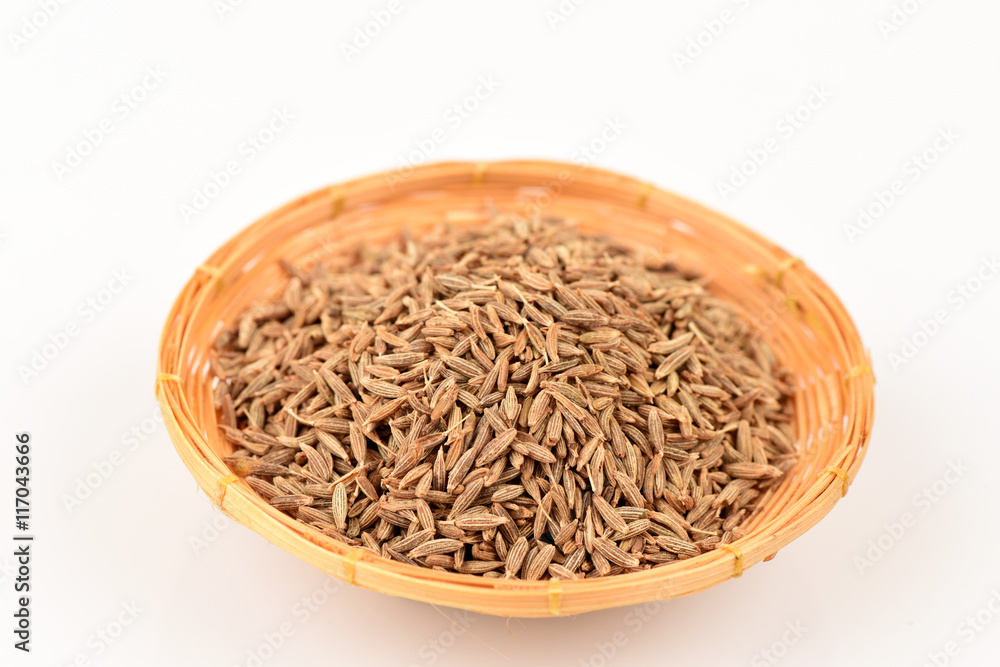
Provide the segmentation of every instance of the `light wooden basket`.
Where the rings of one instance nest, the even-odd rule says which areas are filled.
[[[308,194],[263,217],[224,244],[195,273],[173,304],[160,341],[156,393],[171,437],[180,456],[201,487],[227,515],[332,576],[358,586],[408,598],[502,616],[537,617],[577,613],[693,593],[722,582],[769,558],[820,520],[846,492],[864,457],[873,421],[873,377],[870,362],[852,320],[833,292],[804,264],[764,238],[714,211],[635,179],[607,171],[556,162],[514,161],[490,163],[443,163],[365,177]],[[740,305],[798,379],[795,418],[801,459],[747,525],[748,535],[729,546],[645,572],[584,580],[524,582],[438,572],[386,560],[342,544],[272,508],[230,472],[222,459],[232,448],[218,432],[208,359],[214,337],[250,304],[275,290],[284,277],[278,259],[309,264],[342,242],[377,241],[406,226],[418,233],[458,210],[481,211],[488,201],[500,209],[574,217],[583,229],[675,251],[681,265],[707,275],[716,294]]]

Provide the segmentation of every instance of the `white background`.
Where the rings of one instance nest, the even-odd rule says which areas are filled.
[[[592,2],[537,2],[402,1],[390,22],[354,54],[343,49],[389,1],[344,3],[244,1],[222,15],[213,0],[149,3],[103,0],[66,3],[46,21],[39,0],[7,0],[0,11],[0,88],[3,92],[0,163],[0,284],[3,296],[2,429],[0,455],[0,663],[18,665],[254,665],[312,665],[697,664],[916,665],[993,665],[1000,649],[1000,579],[997,561],[997,336],[1000,281],[988,261],[1000,251],[996,201],[1000,58],[997,2],[927,0]],[[842,297],[870,348],[878,380],[876,426],[867,458],[849,495],[814,529],[742,578],[669,603],[548,620],[509,620],[439,609],[344,585],[327,595],[324,575],[214,511],[175,453],[157,416],[153,392],[156,343],[172,299],[202,260],[227,238],[272,208],[317,187],[400,165],[437,126],[446,130],[428,159],[574,158],[593,144],[593,163],[640,177],[708,204],[748,224],[804,259]],[[33,653],[13,651],[13,435],[23,430],[33,436]],[[230,159],[243,160],[240,172],[187,222],[181,210]],[[277,108],[295,117],[249,162],[239,147],[267,125]],[[867,228],[847,229],[898,178],[900,193]],[[112,130],[73,168],[57,166],[108,118]],[[476,92],[481,76],[498,83],[460,123],[448,110]],[[78,332],[27,377],[33,356],[71,324]],[[725,198],[719,190],[740,168],[755,172]],[[285,622],[292,631],[275,653],[264,644]],[[595,140],[609,121],[625,128],[605,147]],[[742,163],[769,141],[775,149],[759,167]],[[945,317],[930,336],[918,332],[940,310]],[[300,600],[314,594],[324,603],[305,615]],[[125,273],[125,289],[104,293],[118,271]],[[148,67],[166,77],[139,90]],[[922,170],[912,159],[926,152],[935,161]],[[100,313],[85,304],[103,298]]]

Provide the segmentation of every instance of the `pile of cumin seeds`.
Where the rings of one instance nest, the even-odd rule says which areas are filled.
[[[212,363],[221,430],[235,449],[226,464],[272,506],[338,541],[402,563],[452,572],[527,580],[587,578],[648,569],[695,556],[742,537],[744,523],[796,460],[792,423],[793,380],[734,307],[713,296],[704,281],[677,268],[667,256],[579,232],[571,221],[550,218],[526,220],[491,211],[480,226],[439,228],[417,238],[405,233],[377,247],[347,247],[307,270],[282,262],[289,277],[280,297],[254,305],[217,338]]]

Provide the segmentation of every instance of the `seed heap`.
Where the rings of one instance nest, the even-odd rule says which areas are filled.
[[[474,228],[443,226],[418,239],[405,233],[381,246],[347,248],[306,270],[282,262],[290,278],[280,298],[254,306],[218,338],[212,362],[222,431],[235,450],[227,465],[272,506],[339,541],[403,563],[453,572],[528,580],[582,578],[643,570],[694,556],[743,536],[741,526],[795,461],[790,409],[793,385],[768,348],[730,305],[712,296],[699,278],[685,273],[656,251],[639,252],[607,238],[583,235],[568,220],[526,220],[496,213]]]

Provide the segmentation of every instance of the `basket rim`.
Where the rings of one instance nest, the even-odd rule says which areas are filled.
[[[773,555],[824,517],[845,493],[864,459],[872,428],[874,401],[870,356],[864,351],[856,326],[837,296],[807,267],[762,235],[707,207],[637,179],[607,170],[547,160],[513,160],[494,162],[441,162],[413,167],[399,192],[378,187],[380,180],[387,184],[400,170],[383,171],[314,190],[274,209],[224,242],[188,280],[170,309],[159,342],[155,391],[175,448],[202,488],[224,513],[313,564],[322,556],[309,548],[323,550],[329,562],[319,566],[326,572],[354,584],[415,599],[427,599],[406,589],[405,583],[417,582],[421,591],[432,590],[444,604],[491,613],[501,613],[487,606],[449,602],[453,594],[464,591],[489,591],[491,596],[528,595],[539,608],[523,615],[560,615],[573,598],[579,598],[581,611],[642,601],[625,599],[609,604],[587,604],[587,596],[657,581],[662,584],[660,598],[691,593],[719,582],[676,591],[670,585],[671,574],[681,571],[693,580],[729,569],[733,577]],[[728,546],[648,571],[579,580],[512,581],[467,574],[436,572],[383,559],[362,549],[348,547],[266,505],[246,484],[238,483],[192,417],[184,380],[189,323],[205,303],[221,291],[227,267],[239,242],[263,231],[286,215],[310,206],[329,206],[331,220],[374,201],[389,201],[417,192],[431,182],[459,189],[487,184],[514,188],[520,180],[544,174],[557,177],[569,170],[589,186],[610,188],[619,204],[629,200],[639,210],[662,206],[677,213],[673,218],[692,217],[710,219],[714,225],[768,250],[778,261],[777,286],[787,270],[789,283],[807,280],[820,288],[823,305],[835,315],[844,335],[838,342],[852,364],[840,386],[846,419],[853,409],[858,415],[840,453],[794,501],[770,521]],[[382,199],[366,200],[361,195],[382,190]]]

